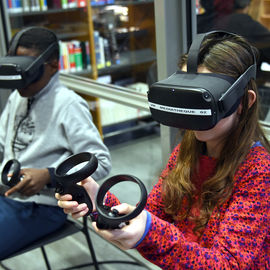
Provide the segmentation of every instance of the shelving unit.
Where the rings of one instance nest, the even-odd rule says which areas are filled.
[[[22,8],[16,8],[8,9],[12,35],[24,27],[33,26],[43,26],[53,30],[65,46],[69,43],[74,40],[81,43],[85,43],[85,48],[89,50],[89,56],[87,61],[91,62],[86,69],[85,58],[85,54],[81,57],[85,64],[83,69],[74,69],[66,68],[61,70],[61,72],[69,73],[97,80],[99,77],[104,76],[110,77],[110,83],[123,86],[139,82],[145,83],[148,70],[156,58],[155,37],[154,8],[154,0],[126,1],[100,1],[86,0],[84,7],[75,7],[73,2],[70,0],[66,2],[67,8],[62,8],[64,0],[47,0],[47,7],[39,10],[31,10],[31,5],[27,11]],[[82,95],[85,99],[89,102],[94,121],[100,132],[103,136],[103,131],[109,128],[102,126],[104,116],[98,98]],[[111,58],[104,63],[100,65],[99,50],[103,50],[103,57],[111,55]],[[100,45],[105,44],[105,38],[108,45],[107,51]],[[22,3],[35,0],[16,0]],[[97,33],[102,43],[95,40]],[[69,61],[71,57],[69,54],[64,61]],[[117,60],[113,57],[117,53]],[[117,118],[115,124],[118,125]],[[91,106],[94,102],[95,106]]]
[[[120,64],[113,64],[109,67],[101,68],[103,69],[98,70],[99,75],[103,75],[120,71],[120,70],[125,68],[125,69],[132,66],[151,62],[155,61],[156,58],[155,53],[153,50],[148,48],[149,49],[144,49],[128,52],[126,52],[120,53]]]
[[[258,17],[257,17],[259,22],[263,24],[264,26],[270,30],[270,0],[263,0],[257,1],[259,0],[254,0],[253,7],[256,11],[256,7],[257,5],[258,13]]]

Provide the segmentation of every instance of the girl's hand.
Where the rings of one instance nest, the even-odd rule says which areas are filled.
[[[86,203],[79,204],[77,201],[72,201],[72,195],[68,194],[62,195],[56,192],[55,197],[58,201],[58,206],[64,209],[64,213],[69,214],[71,214],[74,219],[77,219],[85,215],[89,210]],[[83,180],[80,184],[84,187],[88,194],[92,202],[93,206],[93,210],[94,212],[96,208],[95,205],[95,198],[99,188],[99,185],[95,182],[93,178],[89,177],[87,179]]]
[[[144,233],[146,225],[147,216],[146,211],[142,211],[137,217],[129,221],[129,225],[127,225],[120,229],[108,230],[101,230],[96,227],[96,222],[92,223],[94,228],[98,234],[99,234],[104,238],[120,248],[124,250],[130,249],[135,247],[136,243],[140,240]],[[127,214],[133,211],[135,207],[125,203],[120,205],[113,207],[113,209],[117,209],[120,214]]]

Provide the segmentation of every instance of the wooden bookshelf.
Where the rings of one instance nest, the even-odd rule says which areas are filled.
[[[47,7],[38,9],[26,8],[9,8],[7,11],[9,15],[12,35],[23,28],[30,26],[43,26],[53,30],[63,43],[68,43],[74,40],[77,42],[87,42],[89,45],[90,67],[81,69],[70,69],[60,70],[60,72],[71,73],[97,80],[99,76],[110,75],[112,83],[130,79],[141,82],[146,82],[146,78],[148,70],[156,58],[155,37],[154,4],[154,0],[105,1],[101,1],[103,4],[92,5],[90,0],[80,0],[85,2],[85,6],[79,7],[69,6],[70,0],[47,0]],[[97,47],[95,43],[95,34],[97,31],[102,40],[106,39],[110,47],[112,42],[109,38],[104,29],[106,26],[106,17],[101,17],[110,9],[115,7],[120,8],[127,9],[128,13],[126,20],[121,18],[115,11],[115,24],[113,29],[118,53],[117,61],[112,58],[100,65],[98,61]],[[97,98],[83,95],[83,98],[90,103],[95,103],[94,111],[91,111],[95,123],[101,135],[102,131],[101,116],[102,112]],[[26,3],[34,0],[17,0],[21,3]],[[109,47],[111,55],[113,48]],[[66,8],[62,7],[64,2]]]
[[[256,19],[267,28],[270,30],[270,0],[253,0],[252,3],[251,10],[254,9],[252,16],[252,17]],[[257,18],[255,17],[257,14]]]
[[[258,20],[259,16],[259,12],[261,0],[252,0],[250,4],[249,13],[249,14],[254,20]]]

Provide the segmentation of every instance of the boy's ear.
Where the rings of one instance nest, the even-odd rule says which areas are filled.
[[[57,72],[59,68],[58,61],[57,59],[55,59],[51,60],[52,61],[46,63],[45,65],[47,65],[48,69],[47,69],[51,75],[52,75]]]
[[[56,59],[54,59],[50,61],[49,64],[50,64],[52,68],[57,68],[58,70],[58,60]]]

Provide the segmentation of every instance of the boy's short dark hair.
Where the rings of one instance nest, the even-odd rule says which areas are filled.
[[[58,45],[58,39],[55,33],[52,31],[46,28],[40,27],[33,27],[28,30],[24,33],[23,34],[19,40],[17,47],[20,46],[30,49],[34,49],[41,53],[47,49],[52,43],[57,43]],[[59,60],[59,45],[55,47],[55,50],[49,59],[50,60],[55,59]],[[19,32],[15,34],[11,40],[10,45],[11,45],[15,37]]]

